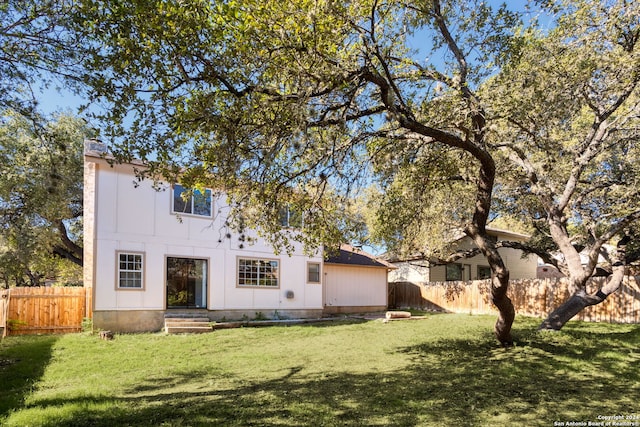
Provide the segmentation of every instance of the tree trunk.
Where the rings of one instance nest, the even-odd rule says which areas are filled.
[[[57,226],[62,245],[56,245],[53,249],[53,254],[66,259],[82,267],[83,265],[83,248],[72,241],[69,237],[68,232],[62,220],[57,222]]]
[[[491,291],[491,300],[499,312],[498,318],[494,326],[494,332],[497,339],[504,347],[513,345],[513,340],[511,334],[511,328],[515,318],[515,309],[511,300],[507,295],[510,274],[496,246],[486,233],[486,228],[481,232],[479,228],[473,225],[468,225],[464,231],[472,239],[485,256],[492,270]]]
[[[42,276],[41,274],[35,273],[28,269],[27,270],[26,268],[25,273],[29,278],[30,282],[30,286],[35,287],[41,286],[40,285],[40,279]]]
[[[499,311],[499,315],[494,327],[494,333],[499,342],[504,346],[509,346],[513,345],[513,340],[511,334],[511,328],[515,318],[515,309],[511,300],[507,295],[507,291],[509,282],[507,275],[506,281],[499,279],[497,276],[492,279],[491,294],[492,301]]]
[[[588,294],[584,285],[577,291],[566,301],[550,313],[540,326],[538,330],[559,330],[571,319],[586,307],[602,303],[611,294],[620,288],[624,277],[624,266],[614,266],[613,273],[607,280],[604,286],[599,289],[595,294]]]

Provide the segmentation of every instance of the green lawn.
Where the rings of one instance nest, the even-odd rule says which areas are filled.
[[[384,323],[380,321],[350,322],[300,326],[232,329],[201,335],[178,335],[150,334],[118,335],[110,342],[87,333],[60,336],[8,337],[0,345],[0,424],[10,426],[44,425],[105,426],[117,425],[180,426],[205,425],[270,426],[351,426],[362,425],[425,426],[553,426],[555,422],[598,422],[598,416],[640,416],[640,325],[619,325],[571,323],[560,333],[534,333],[538,319],[518,318],[515,325],[516,348],[501,349],[490,334],[494,317],[444,314],[419,320]]]

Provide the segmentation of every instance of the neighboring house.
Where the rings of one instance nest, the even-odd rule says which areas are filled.
[[[389,282],[406,282],[417,283],[478,280],[491,278],[491,270],[485,257],[480,254],[469,258],[463,258],[455,262],[444,265],[432,265],[427,258],[415,257],[406,260],[395,257],[387,257],[388,261],[397,268],[389,274]],[[516,279],[535,278],[538,265],[538,257],[534,255],[522,256],[523,254],[520,250],[509,248],[499,248],[498,250],[510,272],[510,279]],[[511,241],[522,242],[527,240],[529,236],[523,234],[492,228],[487,228],[487,233],[498,241]],[[454,240],[451,245],[452,252],[471,249],[476,247],[468,236],[462,236]]]
[[[225,226],[227,208],[223,200],[216,198],[212,191],[196,192],[186,201],[181,196],[184,188],[171,182],[155,185],[147,180],[137,181],[134,171],[145,166],[138,164],[110,164],[104,159],[102,146],[87,144],[85,155],[84,199],[84,284],[92,289],[94,327],[102,329],[125,332],[161,330],[166,314],[199,315],[214,320],[264,317],[299,318],[317,318],[325,314],[325,294],[331,312],[386,308],[386,268],[371,263],[371,259],[366,257],[366,266],[355,263],[325,263],[321,251],[312,256],[305,255],[298,244],[291,255],[276,254],[266,242],[250,231],[239,236]]]

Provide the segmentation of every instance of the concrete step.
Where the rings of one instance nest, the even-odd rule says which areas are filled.
[[[210,327],[210,323],[208,321],[206,322],[180,321],[182,322],[167,321],[169,322],[165,322],[165,327],[169,326],[170,327]]]
[[[194,333],[202,333],[213,332],[213,328],[210,326],[165,326],[165,332],[168,334]]]
[[[172,322],[176,323],[183,322],[197,322],[208,323],[212,321],[208,318],[204,317],[166,317],[165,319],[165,323],[168,322]]]
[[[164,331],[169,334],[188,333],[201,333],[214,331],[211,325],[211,321],[207,318],[193,318],[181,317],[179,318],[165,318],[165,324]]]

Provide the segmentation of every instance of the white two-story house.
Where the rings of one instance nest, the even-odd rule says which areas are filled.
[[[216,198],[212,190],[196,191],[187,201],[182,197],[183,189],[178,183],[137,182],[134,170],[142,164],[109,164],[104,157],[104,149],[98,144],[87,143],[85,150],[84,193],[84,284],[92,289],[93,321],[96,328],[125,332],[161,330],[166,314],[195,314],[215,320],[263,317],[298,318],[314,318],[323,316],[325,312],[361,312],[383,310],[387,307],[387,272],[390,265],[367,258],[366,262],[354,262],[354,257],[325,260],[322,251],[308,257],[299,246],[292,254],[276,254],[266,242],[250,231],[242,239],[225,226],[227,209],[223,198]]]

